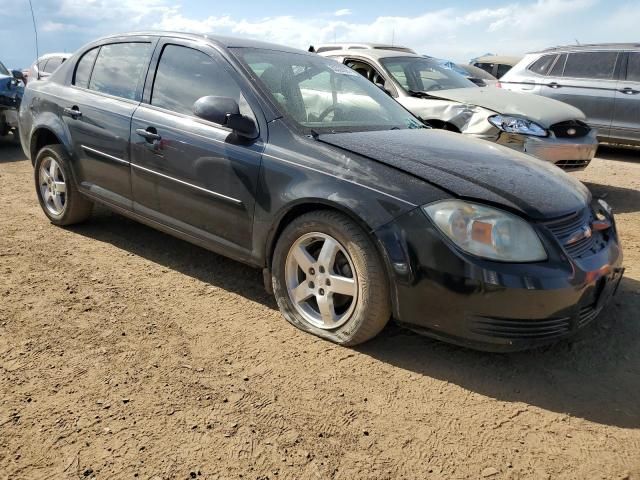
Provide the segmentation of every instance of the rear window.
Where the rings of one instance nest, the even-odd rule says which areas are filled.
[[[147,68],[150,56],[150,43],[119,43],[102,46],[95,63],[89,84],[89,89],[119,97],[134,100],[140,100],[141,94],[138,87],[142,79],[142,74]]]
[[[55,71],[63,62],[61,57],[52,57],[47,61],[46,66],[45,66],[43,71],[46,73],[51,73]]]
[[[629,53],[627,71],[626,79],[629,81],[640,82],[640,53],[634,52]]]
[[[549,76],[561,77],[563,75],[565,63],[567,58],[567,54],[562,54],[557,60],[551,69],[549,73]]]
[[[474,67],[475,66],[491,74],[493,74],[494,63],[474,63]]]
[[[618,52],[576,52],[568,55],[564,70],[564,77],[595,79],[602,79],[604,80],[613,78],[616,61],[618,56]]]
[[[544,55],[537,60],[526,69],[532,72],[541,75],[546,75],[557,56],[558,55]]]
[[[93,67],[99,48],[99,46],[85,53],[81,58],[76,67],[73,84],[79,87],[84,88],[88,88],[90,78]]]

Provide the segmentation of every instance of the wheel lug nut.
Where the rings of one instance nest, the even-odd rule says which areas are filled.
[[[331,286],[331,282],[328,278],[325,283],[326,283],[326,286]]]
[[[320,273],[325,273],[325,268],[322,266],[320,266],[319,269]]]
[[[319,294],[322,295],[324,295],[325,292],[324,289],[320,288],[319,290]]]
[[[309,282],[308,287],[309,285],[310,290],[311,289],[315,288],[314,282]]]
[[[315,270],[314,268],[310,268],[309,270],[309,274],[311,275],[315,275]]]

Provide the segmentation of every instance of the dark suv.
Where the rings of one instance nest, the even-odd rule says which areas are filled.
[[[282,314],[297,327],[343,345],[353,345],[375,336],[391,318],[425,334],[479,348],[521,349],[571,335],[600,313],[620,282],[622,256],[611,211],[604,201],[595,202],[585,187],[555,167],[509,149],[444,131],[431,130],[376,86],[346,66],[317,55],[274,45],[235,39],[167,33],[150,33],[106,37],[79,50],[45,82],[29,82],[20,112],[22,146],[34,163],[36,193],[44,212],[55,225],[68,225],[88,219],[94,202],[105,204],[118,212],[193,243],[263,269],[266,287],[274,290]]]

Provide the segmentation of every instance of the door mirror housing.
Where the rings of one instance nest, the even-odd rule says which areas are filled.
[[[14,78],[18,80],[20,80],[24,82],[24,77],[23,73],[19,70],[12,70],[11,72]]]
[[[251,139],[257,138],[258,133],[257,126],[253,119],[240,113],[238,103],[233,99],[228,97],[210,96],[203,96],[194,103],[193,110],[194,115],[200,118],[229,128],[239,135]]]

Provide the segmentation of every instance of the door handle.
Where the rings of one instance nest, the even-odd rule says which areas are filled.
[[[634,95],[640,93],[640,91],[629,87],[619,90],[621,93],[629,95]]]
[[[63,109],[64,114],[65,114],[69,116],[74,119],[76,119],[82,116],[82,113],[77,106],[72,106],[74,107],[67,107]]]
[[[157,133],[157,130],[153,127],[149,127],[145,130],[146,129],[136,129],[136,133],[144,138],[150,143],[154,142],[155,141],[161,140],[161,136]]]
[[[555,82],[552,82],[547,85],[547,86],[551,88],[558,89],[556,88],[561,88],[561,85]]]

